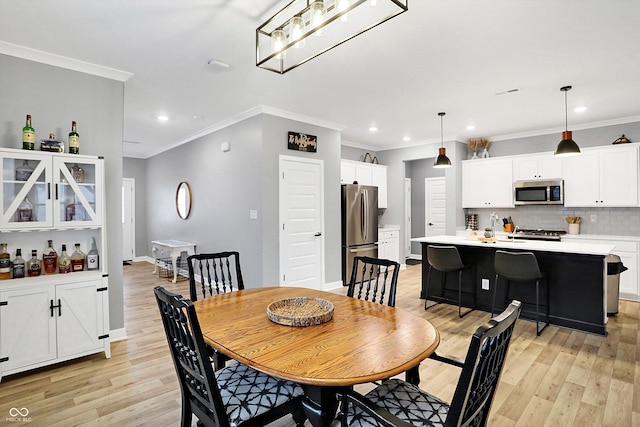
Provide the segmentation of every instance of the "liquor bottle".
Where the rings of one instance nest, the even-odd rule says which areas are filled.
[[[71,174],[74,180],[78,183],[83,183],[84,181],[84,169],[81,167],[76,163],[71,169]]]
[[[86,257],[85,253],[81,251],[79,242],[75,244],[76,250],[72,253],[71,258],[71,268],[72,272],[83,271],[85,266]]]
[[[72,272],[71,271],[71,259],[67,253],[66,244],[62,244],[62,251],[60,256],[58,259],[58,273],[63,274]]]
[[[27,262],[27,274],[29,277],[38,276],[41,274],[42,266],[41,262],[37,257],[37,250],[32,250],[32,255],[31,259]]]
[[[35,146],[35,133],[34,129],[31,124],[31,115],[26,115],[26,124],[22,130],[22,135],[23,149],[30,150],[34,150]]]
[[[69,148],[69,153],[74,154],[79,154],[79,135],[76,130],[76,121],[72,121],[72,128],[70,133],[69,134],[68,142]]]
[[[25,158],[22,165],[17,167],[16,170],[15,177],[16,175],[16,181],[27,181],[33,172],[34,168],[30,166],[27,160]]]
[[[87,266],[87,270],[98,270],[99,268],[99,255],[97,249],[96,242],[94,237],[92,237],[92,245],[90,250],[87,255],[86,260]]]
[[[21,254],[21,250],[19,247],[16,251],[16,256],[12,263],[12,274],[14,279],[20,278],[24,278],[25,276],[26,264],[24,259]]]
[[[11,279],[11,261],[9,252],[7,250],[7,243],[0,243],[0,280]]]
[[[64,143],[55,139],[55,133],[49,133],[49,139],[40,141],[40,151],[54,152],[59,153],[64,153]]]
[[[42,260],[44,267],[45,274],[55,274],[57,270],[58,264],[58,256],[53,246],[52,240],[48,240],[48,245],[43,252]]]
[[[34,211],[34,207],[32,203],[26,198],[18,205],[17,218],[17,222],[27,222],[34,221],[35,219]]]

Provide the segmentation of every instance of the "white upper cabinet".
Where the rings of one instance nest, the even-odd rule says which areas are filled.
[[[530,155],[513,158],[513,177],[515,181],[524,180],[545,180],[563,178],[563,165],[562,158],[553,156],[553,152],[537,155]]]
[[[341,160],[341,184],[350,184],[356,181],[361,185],[370,185],[378,187],[378,208],[387,208],[387,166],[356,161],[346,160]]]
[[[499,208],[514,207],[513,190],[513,175],[512,158],[498,158],[475,160],[467,160],[462,162],[462,208]]]
[[[564,180],[565,206],[574,207],[600,206],[607,207],[631,207],[638,206],[638,145],[621,145],[591,150],[585,148],[579,156],[564,158]]]
[[[58,154],[20,150],[3,149],[0,153],[0,174],[2,181],[0,188],[0,199],[2,203],[0,226],[4,229],[26,229],[94,227],[102,225],[102,160],[95,157]]]

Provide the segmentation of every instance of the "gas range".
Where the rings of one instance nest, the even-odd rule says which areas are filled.
[[[552,241],[560,241],[562,236],[566,234],[566,231],[556,230],[530,229],[518,229],[514,235],[514,238],[523,239],[537,240]]]

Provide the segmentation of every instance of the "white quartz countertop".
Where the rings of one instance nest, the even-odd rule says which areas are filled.
[[[512,241],[505,238],[500,238],[496,243],[484,243],[476,239],[467,239],[461,236],[440,235],[438,236],[411,238],[413,242],[468,246],[491,247],[503,249],[514,249],[536,251],[567,253],[594,255],[601,255],[605,256],[611,253],[615,246],[608,244],[598,244],[558,241],[545,241],[518,239]]]

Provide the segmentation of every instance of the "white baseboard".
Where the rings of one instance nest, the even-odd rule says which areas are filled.
[[[109,336],[111,342],[121,341],[127,339],[126,330],[125,328],[121,328],[119,329],[111,330]]]

